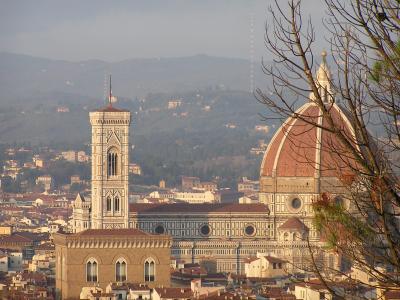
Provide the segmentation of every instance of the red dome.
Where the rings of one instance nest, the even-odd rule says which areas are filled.
[[[340,177],[345,174],[347,175],[352,173],[352,168],[355,164],[351,154],[343,145],[336,135],[315,125],[316,124],[329,128],[327,118],[323,117],[319,107],[311,101],[304,105],[295,112],[301,117],[289,117],[274,135],[264,155],[260,172],[260,176],[271,177]],[[337,104],[328,104],[334,125],[344,133],[348,139],[354,141],[354,132],[348,119]]]

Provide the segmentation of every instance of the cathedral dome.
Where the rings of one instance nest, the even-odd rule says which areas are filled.
[[[348,175],[352,174],[352,167],[355,166],[353,157],[336,135],[326,130],[321,129],[321,127],[338,129],[346,136],[346,140],[355,141],[354,131],[345,109],[343,109],[336,104],[333,98],[333,93],[330,84],[330,71],[323,56],[323,60],[317,72],[317,84],[321,90],[321,94],[324,98],[325,106],[328,111],[333,123],[332,127],[328,117],[323,114],[320,108],[314,101],[314,97],[310,95],[310,101],[299,108],[294,115],[288,118],[277,131],[271,140],[265,153],[263,159],[260,172],[260,177],[311,177],[315,178],[326,177],[333,177],[340,178],[344,175]]]
[[[261,177],[338,177],[344,173],[351,173],[351,166],[353,163],[351,156],[336,135],[309,123],[315,123],[324,127],[329,127],[327,118],[323,116],[319,107],[314,102],[309,102],[300,107],[296,113],[301,117],[289,117],[277,131],[270,142],[264,155],[260,173]],[[336,128],[339,128],[348,138],[353,139],[354,133],[350,122],[339,106],[335,104],[329,104],[330,113]]]

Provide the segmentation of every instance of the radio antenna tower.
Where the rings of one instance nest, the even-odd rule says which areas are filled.
[[[109,75],[109,105],[111,108],[112,104],[112,88],[111,79],[111,75]]]
[[[249,92],[252,93],[253,93],[255,88],[254,79],[254,14],[250,14],[250,27],[249,44],[250,42],[249,48],[250,62],[249,81]]]
[[[106,106],[108,102],[107,95],[108,97],[107,86],[107,75],[105,70],[104,72],[104,85],[103,98],[105,102]]]

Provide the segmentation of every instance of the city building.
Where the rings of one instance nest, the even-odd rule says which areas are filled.
[[[183,191],[192,189],[194,187],[198,184],[200,183],[200,179],[197,177],[182,176],[181,181],[181,186]]]
[[[77,154],[77,161],[80,162],[88,162],[89,160],[89,156],[83,151],[78,151]]]
[[[170,282],[170,256],[171,238],[166,235],[156,235],[147,233],[137,229],[127,228],[125,229],[88,229],[75,234],[57,233],[53,234],[56,256],[56,288],[58,297],[63,299],[78,298],[83,287],[90,286],[96,286],[104,290],[110,282],[126,282],[145,283],[151,288],[162,285],[169,286]]]
[[[178,99],[175,99],[168,101],[168,105],[167,107],[169,110],[178,108],[179,107],[182,105],[182,100]]]
[[[162,180],[159,181],[159,188],[164,189],[166,188],[166,181],[162,179]]]
[[[245,274],[247,278],[271,278],[285,276],[288,274],[286,267],[286,261],[273,256],[267,255],[264,253],[257,253],[257,256],[248,259],[245,264]]]
[[[135,174],[136,175],[140,175],[142,174],[142,170],[140,165],[134,163],[130,163],[129,166],[129,173]]]
[[[39,176],[36,180],[36,185],[43,185],[43,187],[46,192],[50,191],[53,187],[54,181],[53,183],[53,178],[49,175],[41,175],[43,176]]]
[[[14,180],[17,178],[21,171],[21,168],[19,162],[16,160],[6,160],[4,165],[3,168],[3,176],[9,176],[13,178]]]
[[[216,197],[218,203],[204,203],[206,199],[199,199],[196,204],[184,203],[134,203],[128,204],[128,156],[130,113],[110,106],[104,109],[89,113],[92,127],[92,192],[90,201],[79,196],[73,205],[74,231],[78,232],[88,229],[135,228],[156,234],[170,234],[173,239],[171,250],[171,258],[191,263],[206,263],[214,266],[215,271],[244,274],[247,259],[260,253],[286,261],[292,272],[300,271],[309,264],[309,243],[321,248],[324,244],[313,223],[313,201],[325,192],[345,201],[345,189],[339,179],[350,171],[330,148],[334,145],[337,151],[344,148],[335,136],[305,122],[300,118],[289,117],[274,135],[265,152],[260,170],[260,182],[259,203],[240,204],[238,199],[244,196],[243,192],[226,191],[227,197],[222,191]],[[351,124],[344,111],[333,100],[333,93],[330,83],[330,72],[324,58],[317,72],[317,79],[326,103],[331,109],[338,126],[342,128],[350,135],[354,135]],[[326,121],[310,95],[310,100],[297,110],[297,114],[325,124]],[[188,193],[200,183],[200,179],[195,177],[182,177],[182,189]],[[318,261],[326,257],[317,257]]]
[[[191,190],[193,191],[188,191],[178,192],[174,193],[174,199],[189,203],[195,204],[196,203],[212,203],[216,201],[215,196],[213,192],[207,190],[203,191],[199,190]]]
[[[46,166],[46,162],[44,158],[40,157],[39,155],[35,155],[33,158],[33,161],[36,167],[39,168],[44,168]]]
[[[216,191],[218,187],[216,182],[200,182],[194,186],[194,189],[197,189],[212,192]]]
[[[255,125],[254,129],[256,130],[254,131],[258,131],[263,132],[267,134],[268,133],[270,128],[269,127],[268,125]]]
[[[72,175],[70,179],[70,183],[71,185],[76,184],[81,184],[82,182],[81,177],[80,179],[80,175]]]
[[[58,107],[57,108],[57,112],[60,113],[66,113],[70,112],[70,109],[68,107],[64,106],[60,106]]]
[[[259,190],[259,181],[257,180],[251,180],[246,177],[242,177],[240,181],[238,182],[238,186],[237,188],[239,192],[258,192]]]
[[[71,150],[67,151],[65,151],[61,152],[61,157],[67,161],[74,162],[76,161],[77,157],[77,153],[75,151]]]
[[[308,123],[307,120],[326,126],[327,122],[320,109],[313,101],[313,95],[310,95],[310,101],[306,103],[297,110],[296,114],[302,116],[302,118],[289,117],[273,136],[264,155],[260,172],[260,189],[259,200],[270,208],[270,217],[274,220],[273,233],[273,240],[288,244],[289,248],[287,253],[290,257],[290,261],[295,265],[302,265],[302,258],[309,250],[303,239],[306,235],[310,241],[318,244],[320,236],[313,223],[313,201],[318,200],[323,193],[329,194],[337,201],[345,202],[347,190],[341,182],[341,178],[353,174],[353,170],[356,166],[351,154],[347,152],[344,146],[334,134]],[[324,59],[317,72],[317,82],[326,103],[337,128],[341,128],[349,136],[355,137],[355,133],[345,112],[333,99],[334,92],[330,84],[330,71]]]

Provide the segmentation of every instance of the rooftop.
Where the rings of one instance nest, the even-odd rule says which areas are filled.
[[[261,213],[270,214],[267,206],[261,203],[251,204],[225,203],[215,203],[211,204],[207,203],[198,204],[182,203],[174,203],[170,204],[164,203],[133,203],[129,205],[129,211],[135,213],[156,213],[191,213],[198,214],[222,212],[229,213],[240,213],[244,214],[253,213]]]
[[[189,288],[155,288],[155,290],[160,296],[160,298],[177,299],[183,299],[181,298],[187,299],[192,297],[193,295],[193,293],[191,289]]]
[[[95,111],[100,112],[129,112],[128,110],[122,109],[117,108],[111,105],[106,105],[108,106],[105,106]]]
[[[88,236],[92,237],[101,236],[149,236],[150,234],[141,230],[132,228],[129,228],[125,229],[88,229],[75,234],[73,235],[78,236]]]
[[[302,230],[306,230],[308,229],[306,225],[296,217],[292,217],[288,219],[278,228],[281,229],[291,229]]]

